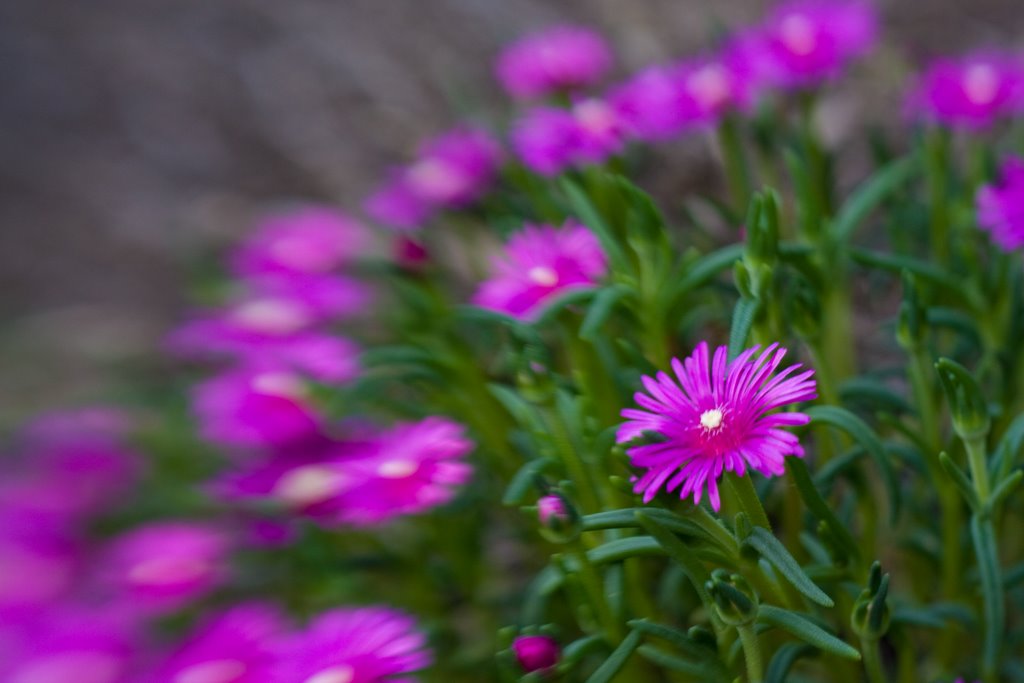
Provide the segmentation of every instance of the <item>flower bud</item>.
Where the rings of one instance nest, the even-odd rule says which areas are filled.
[[[574,507],[567,500],[563,495],[556,493],[543,496],[538,501],[537,506],[542,535],[548,540],[554,543],[567,543],[577,539],[581,531],[581,523],[580,518]]]
[[[950,406],[954,429],[963,441],[976,441],[984,438],[988,433],[991,421],[987,405],[978,382],[969,371],[958,363],[947,358],[942,358],[935,365]]]
[[[880,564],[876,561],[871,568],[867,587],[860,595],[855,603],[851,618],[851,626],[864,640],[877,640],[883,637],[888,630],[891,619],[891,612],[887,602],[889,579],[889,574],[881,575]]]
[[[422,269],[430,260],[430,255],[423,244],[405,235],[400,235],[393,244],[393,257],[396,264],[405,269],[414,271]]]
[[[524,635],[516,638],[513,642],[511,648],[519,664],[526,673],[541,672],[546,672],[552,669],[559,661],[561,652],[558,643],[553,638],[543,635]]]
[[[926,329],[926,321],[925,310],[919,300],[919,293],[914,277],[904,270],[902,279],[903,283],[904,297],[900,307],[897,329],[897,339],[900,346],[906,350],[911,351],[921,348],[924,342]]]
[[[721,568],[712,572],[712,577],[705,585],[715,604],[715,609],[722,621],[731,626],[740,626],[752,623],[757,615],[759,604],[757,595],[743,577],[737,574],[730,574]]]

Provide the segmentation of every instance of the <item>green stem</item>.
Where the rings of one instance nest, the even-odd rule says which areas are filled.
[[[748,679],[749,683],[761,683],[763,679],[763,659],[759,640],[752,624],[747,624],[736,627],[742,644],[746,664]]]
[[[930,220],[930,239],[932,252],[938,264],[945,264],[949,254],[950,223],[949,210],[950,201],[949,194],[949,142],[948,133],[944,130],[936,128],[926,132],[925,141],[926,175],[931,213]]]
[[[752,181],[740,134],[739,121],[735,116],[725,116],[718,127],[717,133],[727,180],[736,210],[740,212],[744,211],[752,193]]]
[[[987,502],[991,492],[986,457],[985,438],[964,440],[967,452],[968,460],[974,486],[979,498],[983,503]]]
[[[993,520],[990,515],[974,515],[971,524],[971,532],[977,556],[984,606],[984,636],[982,666],[982,678],[985,683],[997,683],[999,679],[1001,644],[1005,636],[1005,600]]]
[[[738,476],[729,472],[725,477],[726,484],[737,498],[743,510],[755,526],[759,526],[771,531],[772,527],[754,487],[750,475]]]
[[[878,640],[872,640],[862,639],[862,650],[865,667],[870,683],[886,683],[886,679],[881,662]]]
[[[600,574],[590,561],[585,548],[581,543],[576,542],[573,553],[579,564],[579,576],[607,640],[613,647],[623,638],[622,627],[616,618],[606,598],[603,582]]]

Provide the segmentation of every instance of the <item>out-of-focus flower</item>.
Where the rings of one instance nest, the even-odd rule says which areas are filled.
[[[501,160],[501,146],[495,138],[481,129],[467,126],[461,126],[427,141],[421,149],[416,161],[405,170],[406,183],[412,192],[430,206],[447,207],[458,207],[465,206],[479,199],[495,179]]]
[[[683,105],[683,83],[675,69],[659,65],[645,68],[612,91],[609,99],[630,136],[646,141],[659,141],[678,135],[686,126],[688,122],[686,109]]]
[[[127,683],[135,680],[135,663],[139,649],[138,636],[141,626],[130,614],[107,605],[101,610],[65,606],[39,612],[30,620],[17,625],[11,650],[0,658],[0,678],[7,683]]]
[[[542,175],[552,176],[556,175],[572,164],[578,144],[579,132],[572,113],[564,109],[552,107],[537,107],[526,112],[513,126],[511,134],[512,143],[517,155],[526,167]]]
[[[907,100],[911,116],[954,128],[979,129],[992,125],[999,119],[1019,112],[1024,104],[1024,59],[991,51],[969,55],[958,59],[942,59],[934,61],[923,74]]]
[[[232,271],[239,276],[262,275],[268,273],[327,273],[362,255],[369,245],[370,238],[367,229],[354,219],[341,212],[328,207],[306,206],[295,210],[266,217],[235,251],[231,258]]]
[[[407,235],[399,235],[393,243],[392,254],[394,261],[403,268],[414,271],[423,268],[430,260],[430,255],[423,243]]]
[[[311,622],[305,630],[286,639],[270,681],[277,683],[307,682],[312,683],[386,683],[390,681],[411,683],[410,674],[431,664],[431,656],[426,647],[426,638],[417,628],[415,621],[404,613],[383,607],[366,607],[351,609],[335,609],[322,614]]]
[[[766,476],[783,474],[785,455],[803,456],[804,452],[796,436],[780,428],[806,424],[810,417],[800,412],[768,412],[791,403],[815,399],[817,389],[810,369],[794,375],[800,365],[793,365],[772,376],[787,351],[773,344],[756,357],[758,346],[745,351],[728,363],[726,346],[718,347],[709,363],[708,345],[703,341],[686,361],[672,360],[675,380],[663,372],[642,379],[647,393],[636,392],[635,399],[642,409],[624,409],[621,414],[628,420],[618,429],[618,443],[626,443],[652,432],[658,439],[653,443],[630,446],[627,451],[634,466],[646,470],[633,487],[648,503],[663,486],[668,492],[680,488],[680,498],[693,497],[694,504],[700,503],[705,487],[714,510],[721,508],[717,480],[725,470],[743,476],[749,468]]]
[[[722,55],[711,57],[701,57],[679,63],[676,68],[676,76],[679,80],[680,107],[682,119],[689,125],[714,125],[725,114],[734,110],[743,110],[749,106],[752,95],[749,77],[731,49],[727,48]]]
[[[383,523],[397,517],[421,513],[448,502],[471,475],[473,469],[463,460],[472,447],[461,426],[447,419],[434,417],[416,423],[400,424],[385,432],[369,436],[357,442],[337,442],[298,452],[286,453],[245,471],[231,475],[215,485],[214,490],[225,498],[261,498],[274,500],[292,510],[328,526],[341,525],[364,526]]]
[[[571,109],[578,133],[578,141],[575,156],[581,163],[601,163],[623,149],[624,137],[624,128],[616,110],[606,101],[596,98],[589,98],[575,103]]]
[[[736,37],[733,44],[750,69],[752,75],[764,85],[792,89],[810,88],[837,77],[851,61],[868,53],[877,39],[878,19],[872,4],[859,0],[796,0],[778,5],[760,26]]]
[[[976,197],[978,225],[989,233],[993,241],[1004,250],[1009,251],[1021,248],[1024,244],[1024,159],[1014,157],[1005,160],[1000,169],[999,176],[995,182],[980,188]]]
[[[223,583],[229,572],[227,564],[230,544],[226,534],[216,528],[196,522],[176,521],[159,521],[139,526],[112,540],[100,567],[98,580],[112,595],[144,613],[171,611],[206,595]]]
[[[39,609],[58,600],[67,593],[80,567],[80,548],[73,540],[26,527],[20,519],[16,518],[12,520],[0,518],[0,621],[6,623],[20,615],[36,613]]]
[[[559,662],[561,651],[559,645],[552,637],[541,635],[518,636],[513,642],[511,648],[519,664],[525,673],[545,672],[553,668]]]
[[[272,605],[254,602],[236,605],[207,620],[173,653],[160,665],[152,676],[145,679],[147,683],[265,683],[270,680],[271,670],[275,662],[275,649],[278,642],[286,634],[286,623],[280,611]]]
[[[474,304],[526,320],[534,319],[553,298],[571,291],[595,287],[606,272],[606,258],[598,240],[585,226],[569,221],[561,228],[545,225],[529,225],[509,240],[503,253],[492,261],[493,277],[481,285],[473,298]]]
[[[320,432],[320,418],[310,402],[306,383],[301,376],[289,368],[272,364],[261,364],[230,369],[201,382],[192,389],[192,410],[198,420],[201,436],[211,442],[228,446],[247,448],[278,447],[291,443],[306,441],[318,436]]]
[[[400,172],[393,172],[392,176],[374,191],[365,201],[363,209],[373,220],[386,227],[403,231],[410,231],[418,229],[429,219],[433,212],[432,207],[412,189],[405,174]]]
[[[506,47],[496,60],[496,75],[507,92],[515,98],[524,99],[540,97],[561,91],[569,91],[596,83],[605,75],[612,63],[612,52],[604,39],[592,29],[569,25],[556,25],[525,36]]]

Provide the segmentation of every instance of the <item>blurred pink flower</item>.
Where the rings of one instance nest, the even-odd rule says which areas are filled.
[[[200,433],[205,440],[221,445],[248,448],[275,447],[317,438],[320,433],[320,418],[310,400],[306,384],[301,375],[286,367],[265,363],[226,370],[196,385],[192,393],[192,411],[199,423]]]
[[[946,126],[973,130],[988,127],[1000,119],[1020,112],[1024,101],[1024,59],[989,50],[954,59],[948,58],[937,60],[926,69],[909,95],[907,106],[912,116]]]
[[[427,141],[423,144],[415,161],[405,170],[405,180],[411,191],[428,205],[438,207],[463,207],[479,199],[495,180],[501,163],[501,147],[498,141],[483,129],[467,126],[460,126]]]
[[[978,190],[976,200],[978,225],[983,229],[988,231],[993,241],[1006,252],[1024,247],[1024,159],[1012,156],[1003,162],[998,177],[994,183],[983,186]]]
[[[414,620],[401,612],[380,606],[330,610],[317,617],[301,632],[286,639],[272,676],[266,680],[273,683],[291,683],[299,681],[310,683],[413,683],[410,674],[431,664],[431,656],[426,647],[426,637],[418,630]]]
[[[545,225],[528,225],[509,240],[503,253],[492,260],[493,277],[482,284],[473,297],[473,303],[482,307],[494,310],[525,320],[535,319],[553,298],[571,291],[596,287],[606,272],[606,258],[598,240],[588,228],[569,220],[562,228]]]
[[[746,110],[750,105],[753,94],[750,76],[730,45],[719,55],[691,59],[679,63],[676,68],[676,75],[680,84],[680,103],[683,118],[688,125],[714,125],[729,111]]]
[[[257,224],[255,231],[244,240],[231,256],[231,268],[234,273],[241,276],[250,276],[271,273],[327,273],[361,256],[369,246],[370,236],[366,228],[351,217],[330,207],[311,205],[269,216]]]
[[[555,25],[525,36],[507,46],[498,57],[495,68],[498,79],[509,94],[518,99],[530,99],[562,91],[569,91],[597,83],[612,65],[612,51],[601,35],[588,28],[569,25]]]
[[[140,525],[111,540],[98,569],[98,580],[115,601],[120,598],[127,604],[143,613],[172,611],[203,597],[221,585],[229,576],[228,555],[231,549],[227,535],[219,529],[199,522],[166,520]]]
[[[421,197],[415,193],[404,173],[396,170],[388,180],[381,185],[365,200],[363,208],[367,215],[378,223],[386,227],[403,231],[411,231],[421,228],[429,219],[433,213],[433,208]]]
[[[578,144],[579,131],[571,111],[554,107],[536,107],[528,111],[514,123],[511,132],[512,143],[517,155],[526,167],[539,174],[549,176],[556,175],[572,165]]]
[[[538,635],[520,636],[513,641],[511,648],[519,664],[526,673],[545,672],[556,666],[560,658],[561,651],[557,641],[548,636]]]
[[[733,48],[746,63],[752,75],[765,86],[797,89],[814,87],[839,76],[851,61],[868,53],[876,42],[878,30],[878,15],[871,3],[860,0],[793,0],[777,6],[760,26],[737,35],[733,41]]]
[[[33,614],[46,605],[52,604],[66,596],[81,567],[81,544],[63,536],[39,532],[23,525],[21,520],[0,518],[0,623],[8,623],[20,615]]]
[[[668,492],[680,488],[679,498],[693,497],[694,505],[699,503],[706,487],[711,506],[719,511],[720,501],[717,480],[725,470],[743,476],[749,468],[767,476],[783,474],[785,455],[803,456],[804,452],[796,436],[780,428],[807,424],[809,416],[796,412],[767,413],[788,404],[816,398],[816,386],[810,369],[790,377],[801,366],[793,365],[772,377],[787,351],[774,343],[757,356],[758,346],[744,351],[731,362],[727,362],[727,347],[719,346],[710,361],[707,344],[703,341],[686,361],[672,360],[675,380],[663,372],[642,379],[647,393],[636,392],[635,399],[642,409],[624,409],[621,415],[628,420],[618,428],[617,442],[626,444],[651,432],[659,437],[655,442],[627,447],[633,466],[646,470],[635,482],[634,491],[649,503],[663,486]]]
[[[286,634],[287,624],[281,612],[272,605],[256,602],[237,604],[207,619],[158,667],[154,674],[144,679],[145,683],[265,683],[270,680],[271,670],[275,663],[276,645]]]
[[[684,97],[683,82],[676,70],[670,67],[657,65],[645,68],[612,90],[609,100],[630,136],[641,140],[653,142],[670,138],[682,132],[689,122],[683,102]]]

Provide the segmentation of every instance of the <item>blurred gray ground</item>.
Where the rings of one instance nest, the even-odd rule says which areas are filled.
[[[184,307],[188,261],[241,233],[251,215],[276,201],[298,198],[335,201],[353,208],[390,164],[401,161],[421,137],[447,126],[461,114],[500,116],[504,105],[490,78],[490,61],[500,45],[527,30],[554,21],[584,22],[604,30],[620,54],[619,75],[651,61],[699,51],[715,27],[754,21],[767,4],[745,0],[183,0],[7,0],[0,7],[0,412],[9,417],[49,403],[95,397],[104,385],[103,374],[116,360],[144,355]],[[826,122],[839,138],[861,117],[894,119],[905,66],[937,53],[953,53],[987,43],[1007,45],[1024,34],[1021,0],[892,0],[884,5],[887,46],[831,101]],[[703,147],[681,143],[659,170],[658,185],[678,193],[708,169]]]

